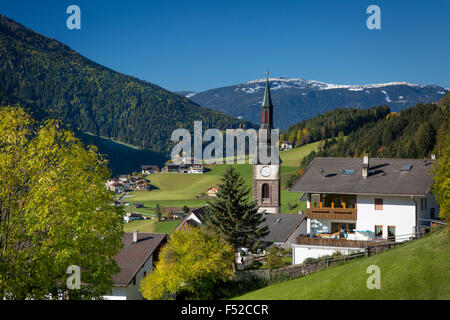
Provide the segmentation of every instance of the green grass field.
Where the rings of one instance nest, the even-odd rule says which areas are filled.
[[[448,230],[444,229],[425,236],[421,239],[381,253],[370,257],[358,259],[343,265],[336,266],[296,279],[286,281],[257,290],[235,298],[235,299],[254,300],[266,299],[283,300],[319,299],[337,299],[341,300],[354,299],[370,300],[375,299],[387,299],[391,300],[404,299],[450,299],[450,257],[449,253],[450,247],[450,237]],[[381,289],[367,289],[367,280],[370,275],[366,273],[367,267],[371,265],[376,265],[380,267],[381,273]]]
[[[145,209],[126,209],[151,215],[154,212],[149,208],[155,208],[157,203],[165,207],[182,207],[185,205],[191,208],[200,207],[205,204],[205,200],[196,198],[201,194],[207,192],[208,188],[219,184],[222,176],[229,165],[226,164],[206,166],[211,170],[203,174],[187,174],[165,173],[151,174],[147,178],[155,189],[148,191],[139,191],[129,192],[136,197],[125,199],[129,203],[141,202],[145,204]],[[280,152],[280,156],[282,160],[281,175],[282,173],[282,181],[290,174],[295,175],[301,161],[309,152],[317,148],[319,141],[294,149]],[[291,193],[286,189],[281,189],[282,213],[296,213],[300,210],[305,209],[305,203],[297,200],[301,194]],[[243,178],[246,180],[248,187],[252,187],[252,164],[233,164]],[[291,209],[288,209],[288,203],[291,203]]]
[[[169,234],[177,227],[181,220],[175,220],[161,221],[159,222],[155,219],[149,219],[145,220],[137,220],[124,224],[124,232],[132,232],[136,231],[144,233],[164,233]]]

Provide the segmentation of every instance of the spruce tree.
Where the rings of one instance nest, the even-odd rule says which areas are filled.
[[[156,206],[155,210],[157,219],[159,221],[161,221],[162,212],[160,206],[158,202],[156,205]]]
[[[249,198],[250,189],[245,186],[245,181],[233,167],[228,167],[223,177],[215,198],[207,200],[207,209],[208,213],[205,219],[205,225],[211,228],[232,245],[236,251],[242,248],[246,248],[253,252],[258,248],[260,239],[269,233],[268,226],[262,227],[261,224],[265,219],[262,213],[258,213],[258,208],[255,202]]]

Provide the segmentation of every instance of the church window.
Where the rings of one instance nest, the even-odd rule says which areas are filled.
[[[267,184],[263,184],[262,187],[262,198],[265,199],[269,199],[269,185]]]

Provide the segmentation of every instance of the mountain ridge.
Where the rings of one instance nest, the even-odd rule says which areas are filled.
[[[393,111],[397,112],[419,103],[437,102],[446,93],[447,89],[434,85],[424,85],[401,81],[381,83],[348,85],[331,84],[315,80],[310,80],[299,78],[270,77],[272,97],[274,104],[274,112],[275,126],[285,130],[289,126],[322,113],[338,108],[367,108],[380,105],[388,105]],[[189,92],[189,99],[203,106],[255,123],[259,123],[259,107],[262,101],[265,79],[261,78],[234,85],[211,89],[195,93]]]

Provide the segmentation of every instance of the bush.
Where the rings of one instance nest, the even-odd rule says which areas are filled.
[[[214,287],[212,299],[225,299],[241,295],[267,286],[270,282],[266,279],[260,278],[254,275],[250,275],[244,279],[233,278],[227,281],[217,283]]]
[[[279,268],[284,266],[282,259],[283,258],[285,249],[274,246],[268,250],[267,261],[267,267],[270,269],[274,269]]]

